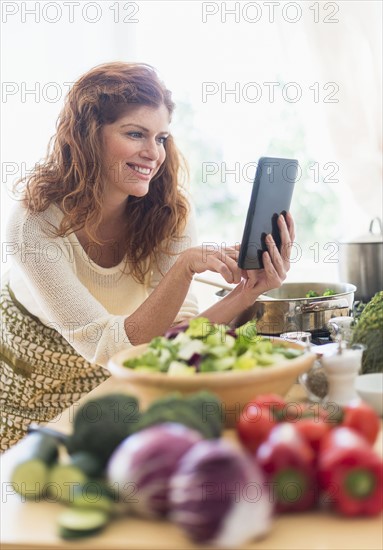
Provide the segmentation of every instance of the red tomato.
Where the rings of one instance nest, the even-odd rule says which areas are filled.
[[[272,412],[268,407],[260,406],[253,402],[249,402],[244,408],[237,424],[237,430],[238,436],[243,445],[251,452],[255,452],[262,442],[266,440],[271,430],[277,423]]]
[[[366,403],[356,399],[344,407],[344,415],[341,424],[341,426],[349,427],[364,437],[370,445],[374,445],[380,430],[380,419],[373,409]]]

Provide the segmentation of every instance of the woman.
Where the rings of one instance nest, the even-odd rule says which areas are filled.
[[[7,243],[13,253],[13,263],[9,280],[3,289],[1,299],[3,322],[1,341],[2,425],[2,450],[7,448],[23,435],[30,421],[48,421],[108,377],[107,364],[110,357],[122,348],[147,342],[173,325],[198,315],[197,303],[189,288],[194,274],[209,270],[221,273],[227,282],[238,285],[224,299],[202,314],[214,322],[229,322],[268,289],[280,286],[289,268],[289,257],[281,257],[269,238],[269,252],[264,254],[264,271],[241,272],[237,265],[237,248],[229,247],[214,251],[195,245],[195,228],[186,194],[179,185],[181,160],[168,129],[174,106],[171,95],[158,78],[152,67],[143,64],[111,63],[94,68],[77,81],[67,96],[47,158],[24,180],[22,199],[17,205],[8,225]],[[286,224],[283,217],[278,221],[285,250],[294,238],[293,219],[288,215]]]

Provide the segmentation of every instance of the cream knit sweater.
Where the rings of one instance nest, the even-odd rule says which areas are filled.
[[[9,282],[16,299],[32,314],[40,319],[42,323],[55,329],[71,344],[76,351],[88,361],[106,367],[110,357],[118,351],[131,345],[124,329],[124,320],[138,308],[158,284],[162,277],[160,271],[166,273],[175,261],[177,256],[162,255],[159,267],[151,271],[143,284],[139,284],[130,276],[123,273],[124,261],[112,268],[100,267],[89,258],[74,233],[63,238],[55,236],[51,229],[58,227],[62,217],[60,209],[53,205],[42,213],[32,214],[27,211],[18,203],[8,221],[6,242],[7,252],[13,256]],[[191,216],[181,242],[174,245],[173,250],[178,253],[187,248],[195,245],[196,237],[194,216]],[[177,316],[176,321],[193,317],[198,313],[197,301],[190,290]],[[153,315],[160,314],[153,311]]]

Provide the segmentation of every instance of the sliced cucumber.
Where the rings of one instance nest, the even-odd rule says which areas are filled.
[[[20,454],[21,458],[14,465],[11,476],[11,481],[14,485],[14,489],[25,498],[36,500],[42,496],[45,492],[48,480],[49,472],[51,465],[57,460],[58,454],[58,443],[57,439],[49,435],[42,433],[35,432],[26,436],[19,444]]]
[[[73,498],[71,505],[76,508],[83,508],[100,510],[108,514],[113,514],[115,506],[115,498],[112,492],[102,483],[95,481],[90,481],[81,487],[76,487],[74,491]]]
[[[58,519],[59,534],[61,538],[67,539],[71,539],[89,536],[93,535],[99,532],[109,523],[109,515],[99,510],[89,509],[68,509],[61,514]]]
[[[51,498],[62,501],[71,503],[73,501],[74,491],[87,483],[91,477],[96,476],[101,474],[103,468],[99,460],[91,454],[84,451],[71,455],[70,462],[63,464],[56,464],[50,471],[49,475],[48,492]]]
[[[50,496],[50,500],[69,502],[73,501],[74,488],[83,486],[88,481],[88,477],[83,471],[69,463],[70,464],[57,464],[53,466],[49,473],[49,478],[47,486],[48,492]]]

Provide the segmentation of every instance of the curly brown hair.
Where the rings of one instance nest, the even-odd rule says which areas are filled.
[[[56,133],[49,142],[47,156],[41,163],[37,164],[32,172],[17,182],[27,184],[22,196],[26,207],[33,212],[43,212],[53,203],[63,211],[63,219],[56,232],[58,237],[83,229],[94,242],[98,242],[95,233],[101,220],[104,192],[101,161],[101,129],[104,125],[113,123],[133,108],[141,106],[158,107],[165,104],[171,118],[174,108],[170,92],[159,79],[153,67],[140,63],[113,62],[95,67],[80,78],[69,91],[56,125]],[[179,185],[179,178],[187,174],[187,168],[184,160],[177,149],[171,135],[165,142],[166,159],[151,183],[156,181],[159,185],[150,185],[148,193],[143,197],[129,197],[126,207],[126,227],[125,252],[130,273],[137,281],[142,282],[158,252],[170,253],[170,243],[180,237],[188,216],[189,204]]]

